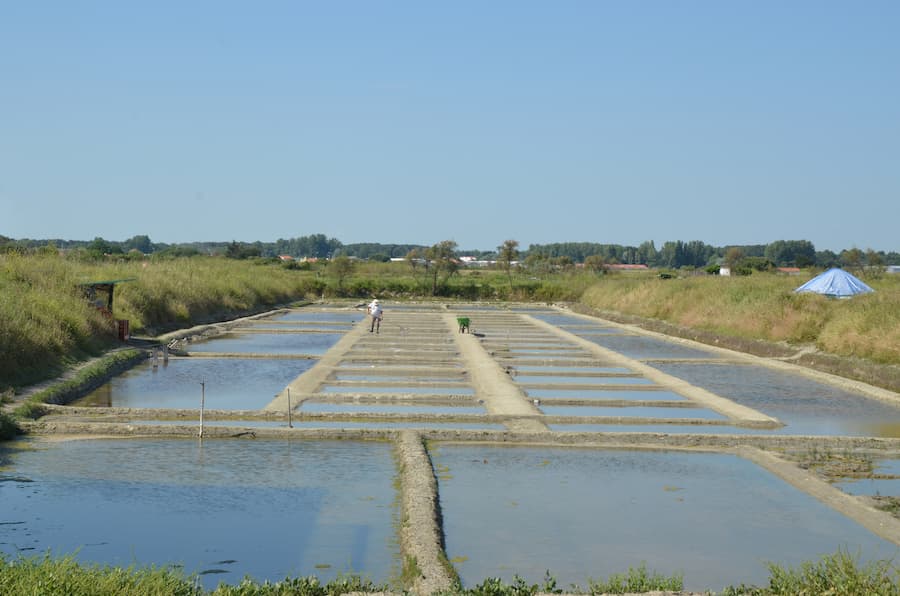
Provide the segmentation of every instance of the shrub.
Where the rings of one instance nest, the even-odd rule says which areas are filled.
[[[20,430],[14,419],[6,413],[0,412],[0,440],[8,440],[20,433]]]

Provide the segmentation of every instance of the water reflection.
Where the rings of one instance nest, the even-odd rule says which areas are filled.
[[[876,400],[801,376],[754,365],[726,365],[677,363],[655,363],[655,368],[739,403],[761,411],[782,421],[786,426],[776,432],[783,434],[838,435],[861,436],[900,437],[900,407]]]
[[[150,362],[135,367],[116,377],[72,405],[82,406],[129,407],[142,408],[199,408],[201,396],[201,382],[205,382],[205,406],[210,409],[259,409],[269,403],[277,393],[314,364],[313,360],[223,358],[178,358],[154,368]]]
[[[898,549],[804,493],[797,490],[749,462],[732,455],[601,451],[440,445],[432,455],[439,471],[440,503],[444,521],[447,552],[467,587],[487,577],[502,577],[510,581],[518,573],[530,583],[539,582],[548,568],[563,587],[573,583],[585,586],[588,577],[600,578],[646,562],[648,568],[667,574],[684,572],[686,590],[702,590],[742,582],[765,585],[768,577],[767,561],[796,565],[842,547],[867,559],[895,557]]]
[[[260,580],[279,580],[288,575],[316,575],[326,580],[345,570],[365,573],[377,581],[387,581],[399,554],[391,524],[395,519],[391,445],[381,443],[281,441],[139,440],[85,440],[62,443],[33,443],[35,448],[12,452],[8,473],[27,477],[34,482],[0,482],[3,521],[13,522],[0,526],[0,550],[12,555],[22,551],[73,553],[82,561],[125,566],[181,564],[190,573],[219,568],[223,573],[203,575],[202,581],[209,589],[219,582],[236,583],[246,573]]]

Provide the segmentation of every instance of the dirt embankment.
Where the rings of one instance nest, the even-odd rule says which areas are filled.
[[[732,337],[694,328],[680,326],[660,320],[646,318],[609,311],[598,310],[579,303],[566,305],[574,312],[605,319],[618,323],[636,326],[646,330],[767,358],[779,359],[815,370],[859,381],[896,392],[900,392],[900,367],[875,363],[870,361],[824,353],[810,346],[793,346],[782,343]]]

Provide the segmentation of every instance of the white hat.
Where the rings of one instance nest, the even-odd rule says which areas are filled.
[[[379,304],[379,300],[378,299],[374,299],[373,302],[375,304]]]

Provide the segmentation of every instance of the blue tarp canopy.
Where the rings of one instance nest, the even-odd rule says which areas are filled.
[[[859,294],[874,292],[874,290],[853,275],[838,268],[831,268],[797,288],[794,292],[812,292],[834,297],[850,297]]]

